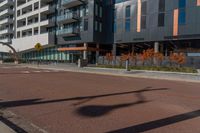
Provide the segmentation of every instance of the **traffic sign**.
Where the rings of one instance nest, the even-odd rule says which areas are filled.
[[[35,48],[37,51],[41,51],[43,48],[41,44],[39,43],[38,42],[35,46]]]

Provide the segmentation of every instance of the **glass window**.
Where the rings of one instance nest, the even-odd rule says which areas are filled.
[[[125,26],[125,30],[126,32],[130,32],[130,19],[126,19]]]
[[[142,16],[141,17],[141,27],[142,29],[146,29],[146,21],[147,7],[147,1],[142,1],[142,7],[141,12]]]
[[[159,12],[165,12],[165,0],[159,0]]]
[[[88,29],[88,19],[84,19],[84,31],[87,31]]]
[[[158,17],[158,27],[164,27],[165,17],[165,0],[159,0],[159,4]]]
[[[126,7],[126,12],[125,10],[126,15],[126,19],[128,17],[130,17],[130,12],[131,14],[130,8],[131,10],[130,6],[131,5],[127,6]]]
[[[186,8],[185,10],[186,6],[186,0],[179,0],[179,18],[178,22],[179,20],[179,25],[187,24],[186,23]]]
[[[179,24],[181,25],[186,24],[186,14],[185,9],[179,9]]]
[[[142,3],[141,12],[142,10],[142,15],[146,15],[147,11],[147,1],[143,1]]]
[[[100,9],[100,15],[99,13],[100,17],[101,19],[103,15],[103,10],[101,6]]]
[[[95,21],[95,31],[98,31],[98,23],[99,22]]]
[[[146,29],[146,16],[142,16],[141,19],[141,27],[142,29]]]
[[[179,0],[179,8],[185,8],[186,6],[186,0]]]
[[[117,28],[116,24],[117,26],[116,21],[114,21],[113,28],[113,32],[116,33]]]
[[[98,16],[98,6],[99,5],[95,4],[95,16]]]
[[[159,27],[163,27],[164,26],[165,14],[166,13],[159,13],[158,18],[158,25]]]
[[[102,32],[102,24],[103,23],[99,22],[99,32]]]

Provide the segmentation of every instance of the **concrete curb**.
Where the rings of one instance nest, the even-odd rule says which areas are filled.
[[[26,65],[26,67],[37,69],[43,69],[54,70],[65,71],[69,72],[84,73],[94,74],[103,75],[117,76],[126,77],[138,78],[153,79],[159,80],[176,81],[185,82],[200,83],[200,80],[193,80],[185,79],[170,77],[161,77],[154,75],[156,76],[147,76],[134,74],[124,73],[127,71],[116,71],[116,73],[106,72],[91,71],[89,70],[90,68],[88,67],[88,70],[83,68],[81,69],[77,69],[61,68],[54,68],[48,67],[48,68],[44,66],[37,67],[37,66]],[[198,76],[196,75],[190,75],[193,76]]]
[[[161,71],[157,71],[143,70],[132,70],[129,72],[149,72],[154,73],[169,74],[173,74],[188,75],[196,76],[200,75],[200,70],[198,70],[198,73],[189,73],[177,72],[173,72]],[[123,71],[127,71],[125,69],[121,69],[111,68],[105,68],[91,67],[85,67],[87,68],[96,70],[100,69],[98,70],[114,70]]]

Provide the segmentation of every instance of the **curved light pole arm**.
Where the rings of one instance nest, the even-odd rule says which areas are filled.
[[[14,55],[15,61],[19,61],[18,55],[14,47],[12,47],[9,43],[1,42],[0,43],[1,44],[8,47],[13,51]]]

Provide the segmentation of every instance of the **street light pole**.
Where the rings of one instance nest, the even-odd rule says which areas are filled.
[[[0,42],[0,44],[4,45],[2,46],[7,46],[8,47],[13,51],[15,63],[18,64],[19,60],[18,54],[17,53],[14,47],[11,46],[10,43],[2,42]]]

